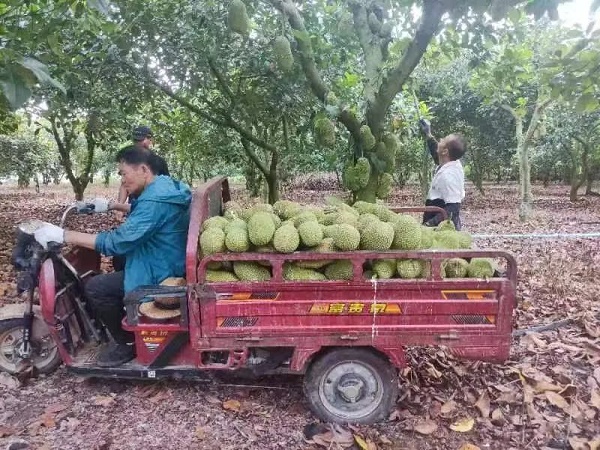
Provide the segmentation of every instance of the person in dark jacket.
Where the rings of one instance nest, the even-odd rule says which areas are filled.
[[[95,276],[86,284],[85,293],[90,304],[115,341],[116,346],[108,346],[99,353],[97,361],[99,366],[110,367],[122,364],[134,358],[134,334],[121,329],[121,321],[124,316],[123,295],[143,285],[156,285],[170,277],[183,277],[185,270],[185,251],[189,220],[190,190],[188,186],[167,176],[156,174],[149,152],[131,145],[121,150],[116,156],[123,185],[136,196],[132,203],[128,219],[120,226],[112,231],[90,234],[66,230],[51,224],[44,224],[33,233],[37,241],[47,249],[48,242],[66,243],[92,249],[107,256],[122,255],[126,257],[125,270]],[[111,202],[107,202],[105,210],[111,210]]]
[[[422,118],[419,122],[421,130],[425,134],[429,151],[437,167],[434,174],[426,201],[426,206],[437,206],[445,209],[448,216],[453,222],[457,230],[461,229],[462,225],[460,216],[461,204],[465,196],[464,181],[464,170],[460,160],[466,151],[466,144],[462,136],[457,134],[451,134],[438,141],[432,136],[430,124]],[[442,214],[431,212],[426,212],[423,217],[423,224],[427,226],[437,226],[442,220]]]

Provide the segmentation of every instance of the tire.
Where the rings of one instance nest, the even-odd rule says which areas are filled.
[[[325,353],[310,365],[304,380],[304,391],[313,412],[321,419],[327,422],[371,424],[386,419],[398,396],[398,378],[397,371],[388,360],[378,355],[372,350],[364,348],[338,348]]]
[[[20,318],[12,318],[0,321],[0,370],[12,374],[16,374],[20,372],[21,365],[25,360],[19,356],[18,349],[22,339],[23,332],[24,320]],[[39,317],[34,317],[32,345],[33,349],[32,360],[33,365],[38,373],[49,373],[55,370],[61,363],[61,358],[56,344],[51,337],[47,326]]]

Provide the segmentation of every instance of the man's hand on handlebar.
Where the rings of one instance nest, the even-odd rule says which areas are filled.
[[[59,244],[64,244],[64,229],[55,225],[48,223],[44,222],[44,224],[40,227],[35,230],[34,235],[35,239],[44,249],[48,250],[48,244],[53,242]]]
[[[103,213],[107,212],[110,208],[110,201],[105,198],[95,198],[90,200],[77,202],[76,204],[78,213],[90,214],[91,213]]]

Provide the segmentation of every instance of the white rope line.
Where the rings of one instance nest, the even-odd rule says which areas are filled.
[[[471,237],[477,239],[502,238],[506,238],[527,239],[531,238],[554,239],[563,239],[586,238],[600,238],[600,232],[591,232],[589,233],[540,233],[518,234],[472,234]]]

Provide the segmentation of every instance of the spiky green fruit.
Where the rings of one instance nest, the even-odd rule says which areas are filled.
[[[470,249],[472,245],[472,238],[470,234],[464,231],[461,231],[457,232],[459,240],[459,247],[462,249]]]
[[[463,278],[467,276],[469,263],[465,259],[459,258],[451,258],[442,262],[442,276],[446,278]]]
[[[391,224],[377,220],[367,223],[362,232],[360,242],[360,248],[364,250],[369,250],[382,251],[390,249],[391,246],[394,239],[394,228]]]
[[[250,242],[247,228],[241,227],[232,227],[226,235],[225,242],[227,249],[233,252],[243,252],[247,251],[250,247]]]
[[[364,148],[368,151],[368,150],[372,150],[375,146],[376,144],[376,140],[371,131],[370,127],[367,125],[363,125],[360,129],[361,141]]]
[[[267,245],[272,239],[275,232],[276,228],[270,213],[266,212],[257,212],[251,216],[248,222],[248,231],[250,242],[257,246]]]
[[[269,269],[260,265],[255,262],[239,261],[235,261],[233,264],[233,269],[235,274],[240,280],[245,281],[267,281],[271,279],[271,274]]]
[[[396,222],[394,224],[395,233],[392,248],[402,250],[413,250],[420,249],[421,245],[421,226],[413,217],[406,215],[398,215]]]
[[[229,220],[222,216],[212,216],[204,221],[202,225],[202,229],[203,231],[209,228],[216,227],[222,229],[223,229],[229,224]]]
[[[380,259],[373,262],[373,273],[376,274],[378,279],[390,279],[395,275],[396,271],[396,261],[392,259]]]
[[[414,259],[402,259],[397,261],[397,271],[400,277],[404,279],[408,279],[419,278],[423,276],[424,265],[422,260]]]
[[[338,249],[342,251],[352,251],[358,249],[360,242],[360,234],[358,230],[354,227],[348,224],[338,224],[340,225],[335,225],[336,227],[330,237],[332,237],[334,242],[334,246]]]
[[[368,183],[371,172],[371,166],[367,158],[362,157],[357,160],[355,165],[348,165],[344,170],[342,174],[342,180],[345,187],[352,191],[357,191],[366,187]]]
[[[493,277],[495,271],[493,261],[487,258],[472,258],[468,265],[467,272],[469,278],[489,278]]]
[[[215,227],[211,227],[202,232],[200,236],[200,246],[202,250],[203,255],[208,256],[213,254],[220,253],[225,251],[225,234],[221,228]]]
[[[433,228],[425,226],[421,226],[421,249],[428,249],[432,247],[434,243],[434,232]]]
[[[349,280],[353,279],[353,266],[351,261],[347,260],[337,260],[330,264],[325,268],[325,275],[328,280]]]
[[[437,231],[455,231],[455,227],[454,223],[451,220],[447,219],[439,223],[435,229]]]
[[[294,64],[294,60],[293,55],[291,49],[290,43],[285,36],[279,36],[275,38],[273,47],[275,56],[275,59],[278,69],[283,72],[290,72],[293,68]]]
[[[325,275],[315,270],[306,268],[300,267],[294,264],[286,263],[283,267],[283,271],[282,275],[285,280],[294,281],[323,281],[327,279]]]
[[[205,278],[206,282],[234,282],[239,280],[234,274],[228,271],[222,270],[206,270]]]
[[[323,239],[323,231],[320,224],[315,221],[308,221],[299,225],[297,229],[301,239],[302,244],[308,247],[313,247],[319,245]]]
[[[434,247],[438,249],[460,249],[459,236],[455,231],[445,230],[447,231],[434,231]]]
[[[291,253],[295,251],[298,247],[300,243],[300,237],[298,231],[294,226],[290,225],[282,226],[275,231],[273,239],[273,245],[276,250],[281,253]]]
[[[321,253],[327,253],[335,251],[332,238],[324,238],[318,246],[308,249],[308,252]],[[331,260],[323,260],[305,260],[297,261],[296,263],[299,267],[313,269],[318,269],[323,267],[331,263]]]
[[[336,138],[335,125],[330,119],[326,118],[320,118],[315,121],[314,129],[315,131],[315,138],[317,145],[330,148],[334,146]]]
[[[391,174],[387,173],[384,173],[379,176],[378,183],[376,194],[377,198],[384,199],[388,198],[392,191],[393,183],[393,178]]]
[[[239,0],[232,0],[229,5],[228,10],[228,25],[231,30],[237,33],[244,35],[248,35],[250,27],[250,21],[248,17],[246,7],[243,1]]]

